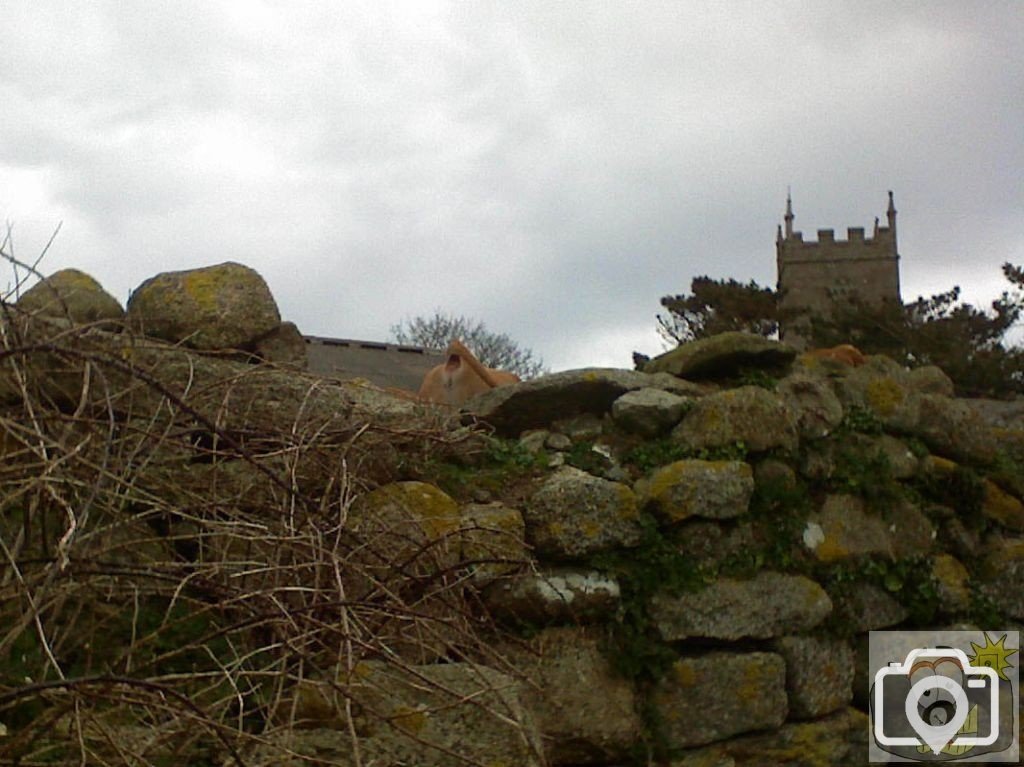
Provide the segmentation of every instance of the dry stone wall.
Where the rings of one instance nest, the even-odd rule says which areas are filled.
[[[256,369],[238,383],[238,363],[101,330],[78,341],[129,356],[177,393],[173,359],[184,360],[214,411],[230,398],[213,425],[194,418],[208,437],[240,448],[211,460],[160,449],[135,481],[154,495],[176,487],[173,508],[193,507],[192,522],[165,529],[179,545],[202,523],[200,497],[264,515],[263,523],[296,537],[300,505],[312,499],[328,517],[346,566],[317,565],[274,598],[288,601],[315,582],[338,583],[336,602],[382,605],[389,617],[346,629],[344,642],[306,657],[302,683],[281,682],[290,715],[243,755],[255,763],[353,763],[356,750],[377,764],[596,765],[850,765],[866,763],[867,631],[890,628],[1017,628],[1024,617],[1024,423],[981,419],[935,367],[909,371],[880,356],[857,368],[801,355],[782,344],[731,333],[691,345],[652,363],[650,372],[598,369],[563,372],[495,390],[468,403],[462,415],[387,397],[387,393]],[[47,375],[48,399],[65,412],[82,406],[81,369],[72,365],[64,380]],[[203,552],[235,551],[240,543],[223,535],[196,536],[193,547],[171,546],[170,555],[198,567]],[[124,422],[167,404],[150,390],[114,399],[109,407]],[[245,548],[248,578],[285,544],[253,536]],[[8,366],[0,375],[0,400],[10,412],[24,404],[26,390]],[[388,435],[347,474],[357,440],[366,432]],[[287,615],[336,615],[326,606],[296,602]],[[285,459],[305,439],[314,447],[297,462]],[[472,450],[434,449],[455,442]],[[188,399],[198,417],[205,401]],[[174,342],[197,337],[175,330]],[[273,437],[288,432],[291,448]],[[6,446],[19,438],[8,426]]]

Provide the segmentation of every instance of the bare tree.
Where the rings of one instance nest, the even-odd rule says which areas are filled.
[[[483,322],[465,317],[447,314],[436,308],[432,317],[419,316],[391,326],[391,333],[396,343],[420,346],[433,349],[444,349],[452,339],[460,339],[485,366],[512,372],[524,379],[532,378],[547,372],[542,359],[534,357],[532,350],[521,347],[506,334],[500,334],[489,331]]]

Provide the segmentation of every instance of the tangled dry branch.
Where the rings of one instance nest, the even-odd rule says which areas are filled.
[[[362,492],[440,453],[476,450],[478,434],[426,413],[411,417],[408,402],[391,412],[347,388],[292,372],[201,356],[127,333],[17,313],[17,307],[0,302],[0,719],[0,758],[23,764],[305,764],[285,734],[331,717],[348,750],[340,764],[364,764],[363,736],[396,723],[379,712],[370,682],[390,668],[452,700],[466,697],[417,671],[418,664],[437,660],[476,661],[490,657],[464,564],[447,557],[448,537],[425,543],[398,524],[354,524],[355,501]],[[477,762],[434,744],[454,764]]]

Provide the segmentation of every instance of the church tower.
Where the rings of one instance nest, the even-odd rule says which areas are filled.
[[[832,229],[817,229],[817,241],[804,241],[802,232],[795,231],[791,197],[788,193],[783,225],[778,227],[776,244],[778,289],[781,309],[811,316],[830,316],[835,305],[846,297],[856,294],[861,300],[872,303],[888,301],[901,302],[899,278],[899,257],[896,238],[896,211],[891,190],[888,194],[887,226],[881,227],[876,217],[872,237],[867,238],[863,227],[848,227],[846,240],[837,240]],[[794,319],[781,328],[781,339],[801,349],[807,346],[806,320]]]

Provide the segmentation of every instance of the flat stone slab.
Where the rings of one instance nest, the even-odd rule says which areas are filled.
[[[653,373],[666,372],[679,377],[696,380],[734,375],[745,368],[777,368],[789,363],[796,357],[796,350],[787,344],[749,333],[739,332],[728,332],[686,343],[649,361],[644,367],[644,372]]]
[[[779,654],[763,652],[739,653],[713,652],[706,655],[678,660],[656,686],[652,700],[662,722],[665,734],[671,746],[681,748],[703,745],[742,733],[777,728],[785,721],[787,713],[787,698],[785,688],[785,663]]]
[[[621,603],[621,590],[617,580],[597,571],[558,568],[547,572],[527,574],[493,583],[482,594],[489,611],[500,617],[541,624],[552,622],[581,623],[610,618]]]
[[[665,641],[677,641],[692,637],[731,640],[750,638],[762,639],[810,630],[822,622],[832,611],[832,601],[820,585],[803,576],[763,571],[750,580],[720,578],[701,591],[674,596],[659,593],[651,601],[651,616],[658,631]]]
[[[587,413],[601,416],[611,411],[613,402],[626,392],[647,388],[658,389],[683,396],[700,396],[706,392],[705,388],[667,374],[654,374],[611,368],[589,368],[561,372],[498,388],[470,400],[464,407],[467,412],[492,425],[500,433],[507,436],[517,436],[525,430],[546,427],[555,421]]]

